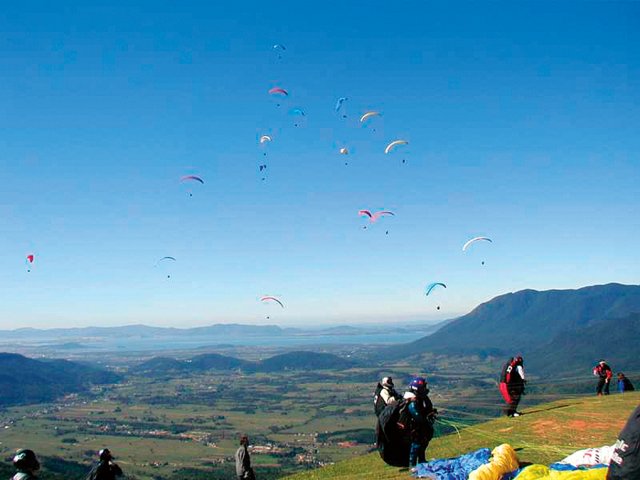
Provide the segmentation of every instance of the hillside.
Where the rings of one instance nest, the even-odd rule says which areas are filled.
[[[113,373],[90,366],[64,360],[36,360],[16,354],[0,353],[0,406],[28,403],[47,402],[66,394],[86,391],[90,386],[96,384],[113,383],[119,380],[119,376]]]
[[[520,462],[527,462],[548,464],[561,459],[579,449],[613,444],[619,432],[630,414],[640,401],[640,393],[605,397],[584,397],[550,403],[523,410],[525,415],[516,419],[504,417],[467,428],[460,428],[460,435],[456,433],[433,439],[427,451],[427,459],[452,457],[483,447],[492,448],[502,443],[509,443],[518,450]],[[386,466],[375,451],[370,454],[341,462],[326,467],[287,477],[287,480],[319,480],[404,479],[412,478],[406,470]],[[441,414],[446,419],[446,412]]]
[[[553,365],[552,372],[563,374],[568,374],[578,372],[589,372],[600,358],[605,358],[615,371],[636,371],[640,369],[640,357],[637,353],[640,340],[640,313],[635,313],[622,318],[616,318],[608,319],[587,327],[577,329],[567,334],[563,333],[559,334],[550,342],[531,352],[528,358],[527,368],[531,371],[541,372]]]
[[[167,357],[155,357],[134,367],[130,371],[134,373],[164,374],[179,371],[198,373],[210,370],[233,370],[240,369],[250,372],[276,372],[288,370],[310,370],[343,369],[355,366],[356,362],[333,354],[302,351],[293,351],[268,358],[258,362],[252,362],[225,355],[211,353],[198,355],[188,360],[179,360]]]
[[[613,284],[586,287],[576,290],[553,290],[545,291],[525,290],[500,296],[480,305],[468,314],[456,319],[433,334],[398,348],[389,349],[389,355],[396,358],[427,352],[448,354],[462,353],[507,355],[519,352],[526,354],[542,347],[559,335],[564,335],[616,318],[621,318],[640,311],[640,286]]]

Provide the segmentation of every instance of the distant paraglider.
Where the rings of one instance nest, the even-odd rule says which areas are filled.
[[[279,61],[281,59],[282,59],[283,52],[287,51],[286,50],[286,48],[284,45],[280,44],[274,44],[272,48],[273,48],[273,50],[277,52]]]
[[[340,147],[339,153],[343,155],[348,155],[349,153],[348,149],[346,147],[342,147],[341,149]]]
[[[358,215],[362,217],[368,217],[370,225],[374,223],[384,216],[396,216],[392,211],[381,210],[373,213],[368,210],[359,210]],[[386,230],[385,234],[387,235],[389,234],[389,230]],[[362,229],[367,229],[366,224]]]
[[[290,110],[290,114],[296,118],[296,119],[293,126],[298,127],[302,121],[302,118],[306,116],[304,111],[301,108],[297,107]]]
[[[182,177],[181,176],[180,182],[183,183],[189,183],[194,182],[202,184],[204,184],[204,180],[200,177],[195,175],[187,175]],[[191,198],[194,194],[190,191],[189,190],[189,195]]]
[[[288,96],[288,92],[284,89],[280,87],[273,87],[267,92],[271,95],[277,98],[284,98]],[[277,108],[281,106],[280,102],[276,103]]]
[[[346,97],[342,97],[337,100],[335,107],[336,114],[337,113],[339,113],[343,106],[343,103],[347,101],[349,99]],[[347,116],[343,111],[342,118],[347,118]]]
[[[425,291],[425,296],[429,296],[432,291],[436,287],[440,286],[446,289],[447,288],[445,284],[440,282],[435,282],[426,286]],[[438,305],[436,310],[440,310],[440,306]]]
[[[381,113],[376,111],[369,111],[367,112],[361,116],[360,121],[360,122],[364,124],[368,120],[373,117],[376,116],[381,116]]]
[[[272,137],[268,135],[262,135],[259,140],[260,144],[264,144],[272,141]]]
[[[175,257],[169,256],[165,256],[158,260],[158,261],[155,266],[159,266],[165,264],[163,263],[171,262],[175,262],[177,261]],[[171,278],[171,274],[167,274],[167,278]]]
[[[480,241],[486,241],[492,243],[492,242],[491,238],[479,236],[481,237],[475,237],[469,240],[463,245],[462,250],[464,252],[466,252],[469,247],[473,244]],[[481,263],[481,265],[485,266],[485,262],[484,259]]]
[[[27,266],[27,271],[28,273],[31,272],[31,268],[33,264],[35,259],[35,255],[33,254],[28,254],[27,256],[26,254],[25,262]]]

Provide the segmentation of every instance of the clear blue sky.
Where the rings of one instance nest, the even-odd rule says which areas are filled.
[[[487,5],[425,2],[225,2],[152,2],[131,6],[37,3],[4,5],[0,21],[0,328],[134,324],[189,326],[221,322],[300,324],[443,318],[463,313],[498,294],[525,288],[569,288],[608,282],[637,283],[640,264],[640,3],[631,2],[491,2]],[[365,230],[358,209],[391,209],[397,214]],[[269,133],[267,180],[257,172],[263,157],[257,138]],[[462,255],[461,244],[479,234],[495,239]],[[291,92],[279,108],[266,91],[276,85]],[[363,129],[357,118],[369,108],[384,114]],[[206,184],[194,186],[190,197],[181,175],[200,174]],[[287,309],[259,304],[262,294],[279,295]],[[424,285],[441,280],[449,286],[424,299]],[[384,145],[398,137],[411,143],[386,156]],[[336,99],[346,96],[346,120],[333,112]],[[307,114],[298,128],[288,110],[300,106]],[[153,266],[165,254],[178,258],[169,268]],[[34,251],[37,265],[27,274],[24,257]],[[337,149],[349,147],[348,166]],[[285,44],[281,60],[271,46]]]

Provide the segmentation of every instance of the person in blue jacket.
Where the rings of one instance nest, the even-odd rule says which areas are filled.
[[[410,382],[409,389],[404,395],[404,399],[409,402],[407,409],[411,417],[410,428],[410,439],[409,468],[415,467],[418,463],[422,463],[426,462],[425,451],[434,433],[433,426],[437,412],[428,396],[427,380],[423,377],[416,377]]]
[[[629,379],[621,372],[617,374],[618,384],[618,389],[619,393],[623,393],[635,390],[633,385]]]

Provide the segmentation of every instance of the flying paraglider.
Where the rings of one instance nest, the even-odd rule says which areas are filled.
[[[282,307],[280,308],[284,308],[284,306],[282,302],[277,298],[273,296],[262,296],[260,299],[261,301],[266,303],[273,302],[278,304]]]
[[[349,152],[347,148],[346,147],[342,147],[341,149],[340,147],[339,153],[343,155],[345,155],[349,154]]]
[[[400,145],[405,145],[409,143],[409,142],[405,140],[400,139],[398,140],[393,141],[387,145],[384,151],[385,154],[389,154],[393,149]]]
[[[336,103],[335,108],[336,113],[338,113],[341,109],[343,105],[343,103],[347,101],[349,99],[346,97],[342,97],[338,99]],[[342,115],[342,118],[347,118],[347,116],[344,112]]]
[[[473,244],[474,243],[480,241],[487,241],[492,243],[491,239],[487,237],[474,237],[466,242],[463,246],[462,249],[463,252],[466,252],[467,248]]]
[[[192,182],[198,182],[196,183],[204,184],[204,180],[200,177],[195,175],[187,175],[182,177],[181,177],[180,181],[181,183]],[[190,192],[189,191],[189,196],[192,197],[194,193]]]
[[[297,117],[304,117],[306,116],[304,112],[301,108],[297,107],[290,110],[290,114]],[[299,121],[295,121],[294,126],[297,127],[299,126]]]
[[[268,135],[262,135],[259,140],[260,144],[263,144],[267,142],[271,142],[272,141],[272,137]]]
[[[25,260],[27,267],[27,272],[31,272],[31,267],[33,264],[35,259],[35,255],[33,254],[27,254]]]
[[[163,263],[168,262],[175,262],[177,261],[175,257],[169,256],[165,256],[158,260],[158,261],[156,264],[156,266],[162,265]],[[170,274],[167,274],[167,278],[171,278]]]
[[[278,59],[282,59],[282,53],[286,51],[286,47],[284,45],[280,44],[274,44],[272,48],[273,48],[274,51],[278,52]]]
[[[267,92],[271,95],[275,95],[288,96],[288,92],[284,89],[280,87],[273,87]]]
[[[374,213],[368,210],[359,210],[358,213],[359,216],[364,216],[368,217],[370,222],[373,223],[383,216],[394,216],[396,215],[392,212],[390,211],[386,211],[382,210]]]

